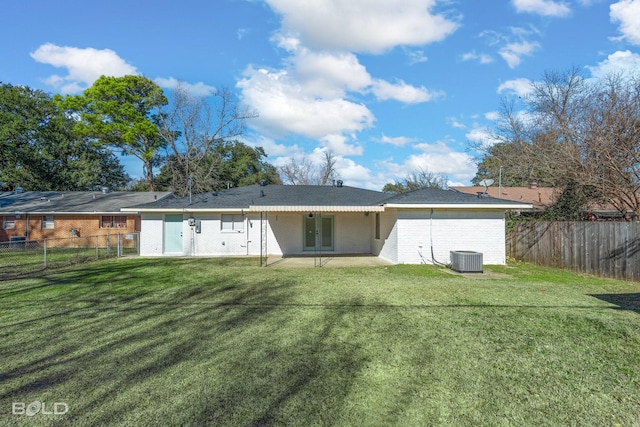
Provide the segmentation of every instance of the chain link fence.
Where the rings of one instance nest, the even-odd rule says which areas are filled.
[[[0,242],[0,280],[18,276],[47,269],[93,260],[112,257],[139,255],[139,233],[129,233],[123,234],[119,233],[110,235],[90,236],[75,236],[68,238],[56,238],[40,240],[27,240],[23,238],[13,238],[8,242]]]

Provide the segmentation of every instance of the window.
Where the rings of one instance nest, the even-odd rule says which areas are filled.
[[[378,213],[376,213],[375,220],[375,239],[380,239],[380,214]]]
[[[3,221],[3,229],[15,229],[15,224],[16,216],[14,215],[10,215],[12,216],[4,216]]]
[[[54,229],[54,217],[52,216],[43,216],[42,219],[42,229]]]
[[[127,227],[126,216],[102,216],[100,222],[100,228],[116,228],[123,229]]]
[[[227,231],[244,232],[244,216],[242,215],[222,214],[221,227],[221,231]]]

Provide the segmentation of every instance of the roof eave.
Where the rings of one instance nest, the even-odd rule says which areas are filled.
[[[403,204],[395,203],[392,203],[385,205],[387,208],[404,209],[481,209],[531,209],[533,205],[527,204],[458,204],[436,203],[433,204],[425,203]]]
[[[349,205],[345,206],[327,205],[291,205],[252,205],[249,209],[250,212],[282,212],[299,213],[304,212],[321,213],[325,212],[330,213],[349,213],[372,212],[383,212],[385,207],[380,205],[372,206],[365,206]]]

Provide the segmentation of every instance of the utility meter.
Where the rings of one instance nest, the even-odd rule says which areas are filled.
[[[188,225],[192,227],[195,225],[196,221],[194,218],[188,218]]]

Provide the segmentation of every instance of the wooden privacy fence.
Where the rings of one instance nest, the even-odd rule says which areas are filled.
[[[568,268],[573,270],[617,278],[632,280],[640,280],[640,223],[620,222],[528,222],[519,224],[507,234],[506,247],[508,256],[520,260],[555,267]]]

